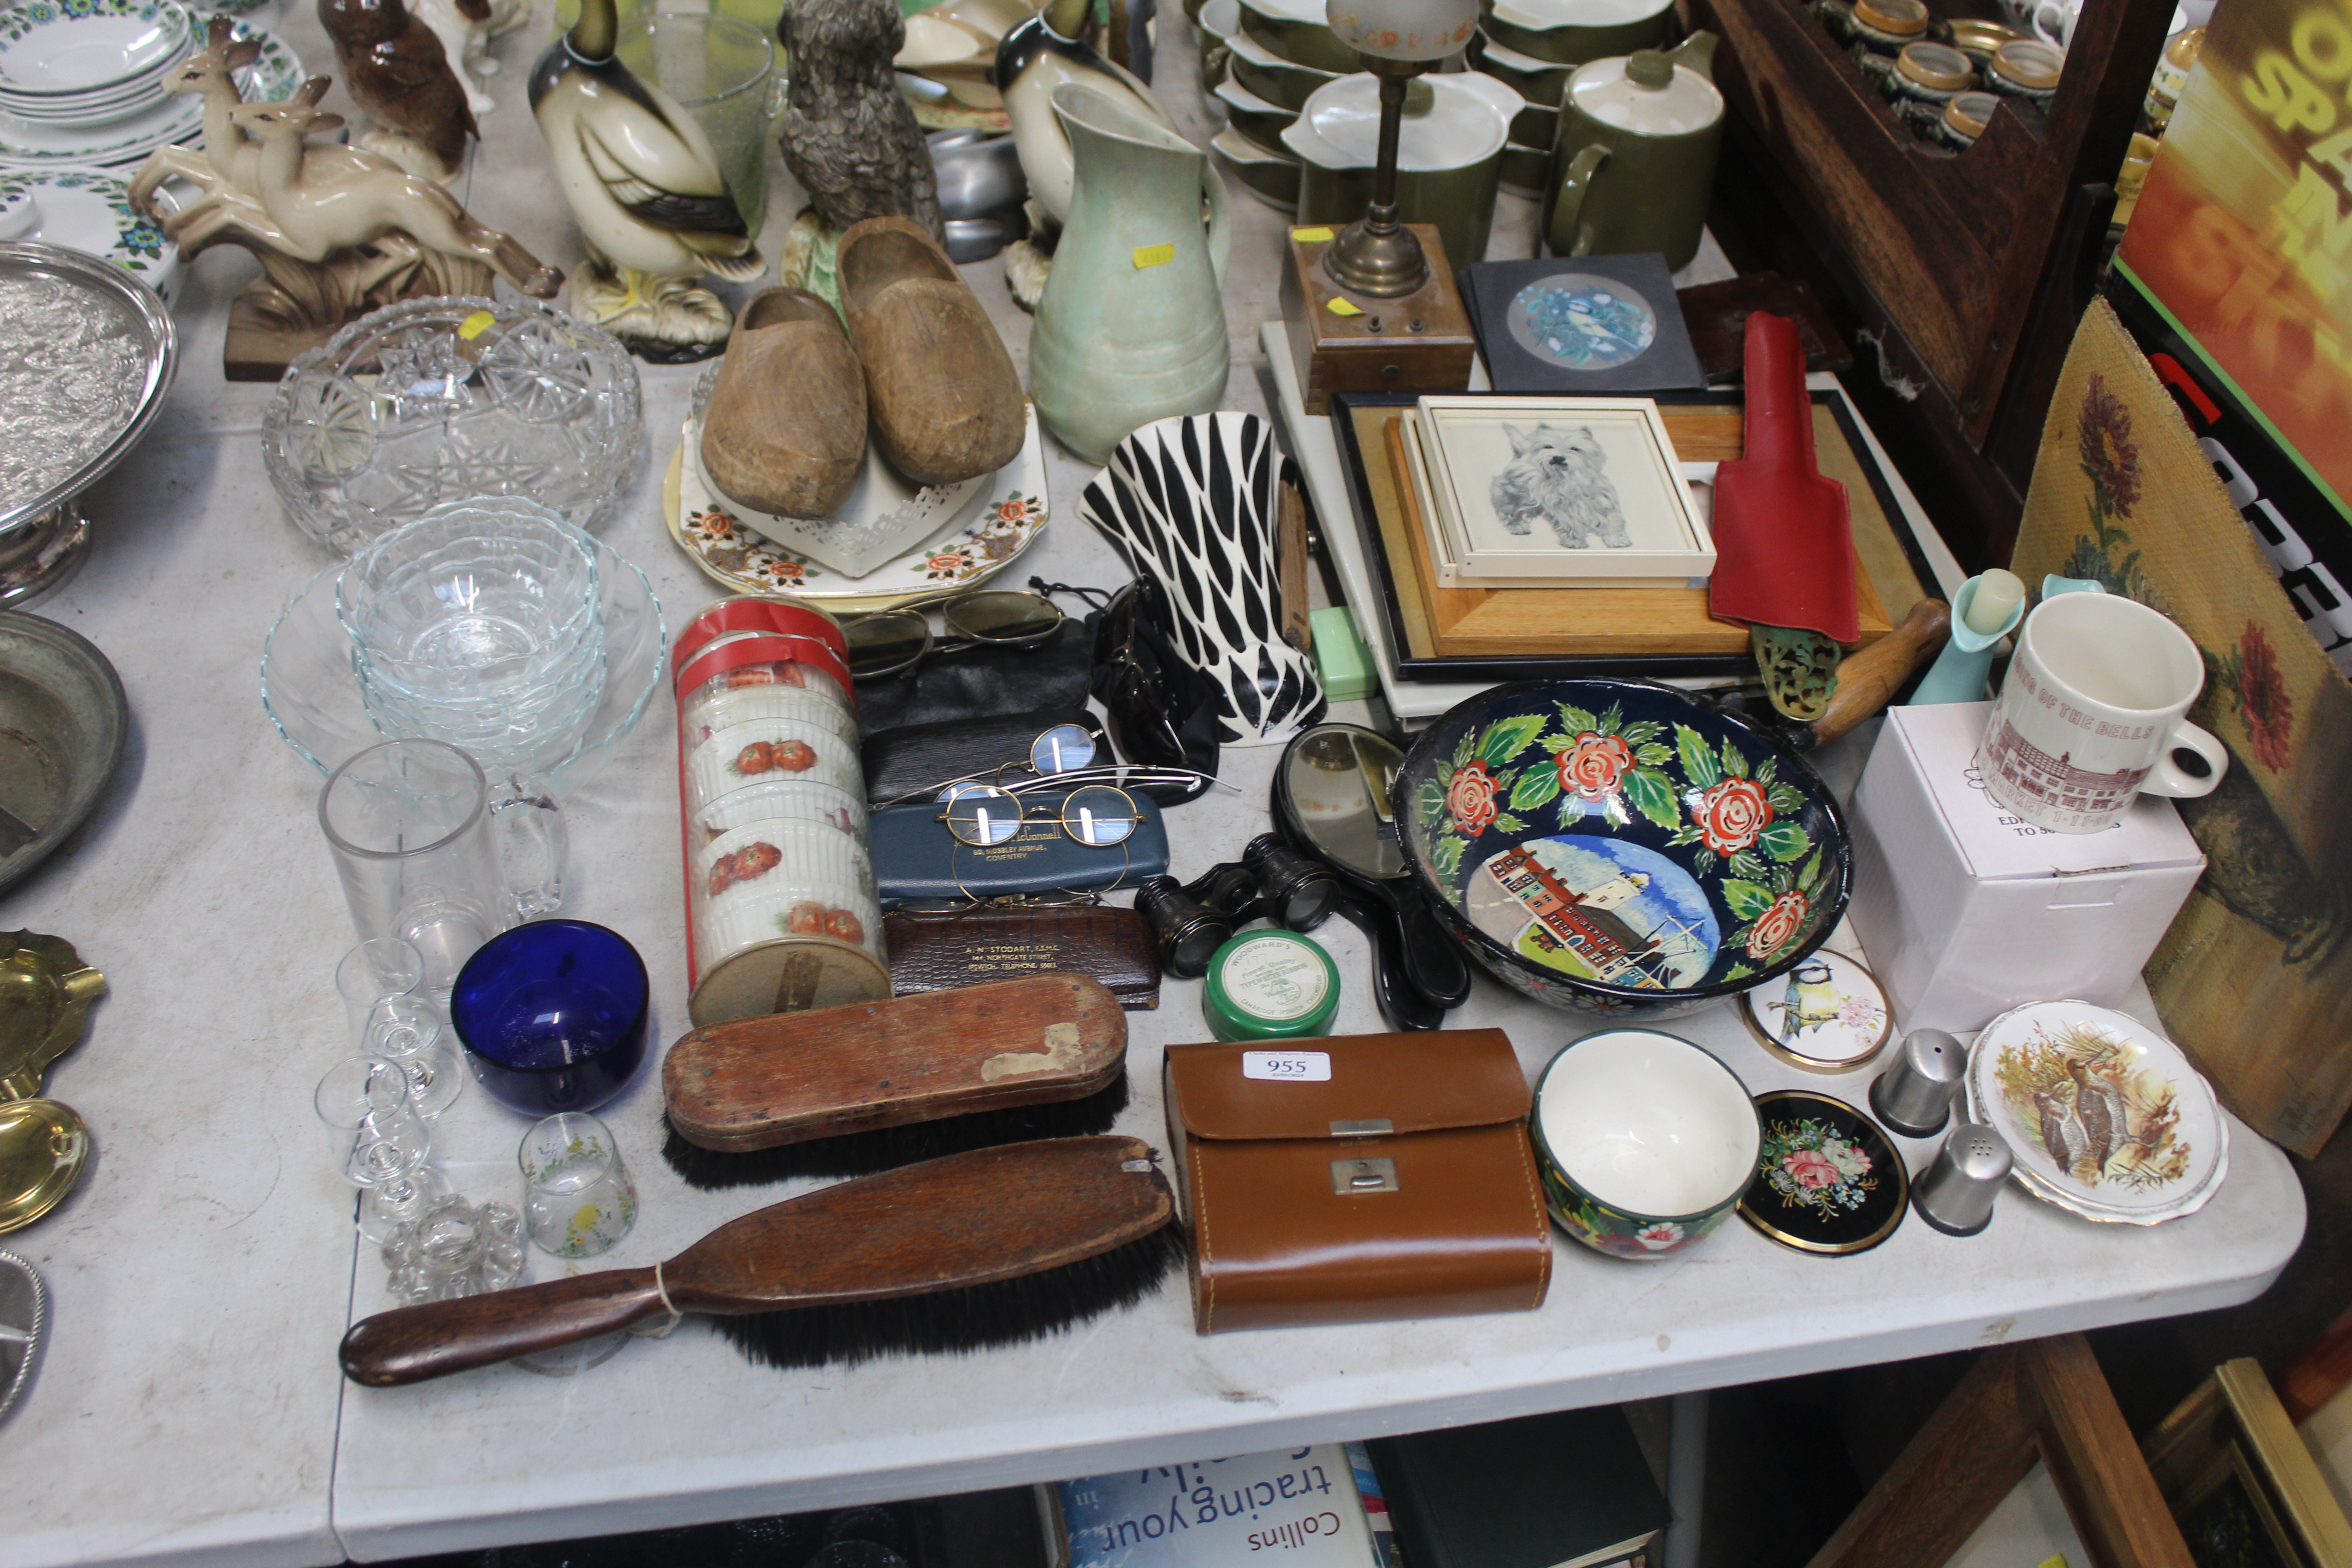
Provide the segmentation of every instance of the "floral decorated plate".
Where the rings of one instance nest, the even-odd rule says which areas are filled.
[[[1670,1017],[1781,977],[1813,952],[1835,928],[1847,900],[1851,861],[1843,821],[1829,790],[1800,758],[1760,731],[1665,686],[1639,680],[1592,679],[1504,685],[1461,703],[1421,731],[1399,774],[1401,842],[1418,884],[1475,959],[1505,984],[1553,1006],[1614,1016]]]
[[[146,75],[163,67],[187,47],[191,36],[190,17],[179,6],[156,0],[32,0],[0,12],[0,85],[25,94],[78,94]]]
[[[2204,1206],[2226,1173],[2228,1131],[2210,1087],[2174,1045],[2155,1030],[2121,1012],[2070,1000],[2032,1004],[2000,1016],[1980,1033],[1972,1047],[1965,1082],[1969,1116],[1999,1131],[2013,1152],[2015,1176],[2035,1196],[2091,1220],[2147,1225],[2176,1218]]]
[[[120,172],[72,168],[0,174],[0,239],[34,240],[76,249],[111,261],[156,289],[167,301],[171,299],[180,272],[177,248],[165,239],[159,226],[131,208],[127,183]]]
[[[1868,1064],[1885,1045],[1891,1032],[1890,1012],[1883,991],[1869,970],[1856,959],[1822,948],[1789,971],[1785,977],[1743,993],[1739,1012],[1755,1037],[1773,1057],[1806,1071],[1837,1074],[1856,1071]]]
[[[1756,1173],[1738,1208],[1742,1219],[1769,1238],[1797,1251],[1822,1254],[1851,1254],[1866,1250],[1886,1240],[1901,1224],[1908,1204],[1908,1177],[1900,1154],[1870,1117],[1841,1100],[1808,1090],[1780,1090],[1758,1096],[1755,1103],[1763,1131]]]
[[[824,603],[831,612],[856,613],[888,608],[979,583],[1005,567],[1040,536],[1047,520],[1046,473],[1033,408],[1021,456],[982,485],[938,531],[860,577],[847,577],[785,549],[755,531],[700,479],[699,465],[684,462],[686,449],[700,442],[699,422],[688,419],[665,485],[665,512],[672,537],[707,575],[740,593],[786,593]]]
[[[101,125],[79,128],[31,123],[0,112],[0,169],[49,168],[64,165],[121,166],[136,163],[161,146],[194,139],[201,133],[203,104],[195,96],[173,96],[131,118]],[[299,59],[278,36],[247,23],[238,23],[233,37],[259,40],[262,53],[254,64],[236,74],[247,101],[278,100],[289,98],[305,78]]]

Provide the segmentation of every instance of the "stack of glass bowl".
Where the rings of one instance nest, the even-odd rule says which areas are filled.
[[[347,563],[336,583],[336,613],[351,640],[353,667],[366,710],[384,735],[444,741],[468,752],[487,767],[533,772],[572,751],[604,696],[606,663],[595,547],[590,538],[548,509],[518,498],[486,498],[438,506],[415,521],[383,535]]]

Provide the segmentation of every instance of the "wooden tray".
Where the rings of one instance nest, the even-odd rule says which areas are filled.
[[[1401,679],[1432,681],[1557,678],[1592,673],[1754,677],[1747,629],[1709,616],[1704,589],[1448,589],[1437,587],[1423,533],[1393,478],[1385,433],[1412,395],[1334,395],[1332,415],[1367,552],[1381,587],[1380,613],[1390,626]],[[1884,635],[1927,591],[1932,574],[1899,519],[1899,510],[1834,394],[1815,392],[1816,440],[1822,471],[1848,486],[1856,548],[1863,646]],[[1744,449],[1744,413],[1738,393],[1661,395],[1661,411],[1681,459],[1716,462],[1738,458]]]

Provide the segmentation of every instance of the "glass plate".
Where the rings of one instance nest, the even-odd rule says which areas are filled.
[[[343,563],[325,566],[292,600],[272,628],[265,644],[260,668],[264,710],[284,741],[323,776],[356,752],[384,739],[363,706],[350,659],[350,642],[334,612],[334,585]],[[665,668],[667,641],[661,606],[641,570],[596,540],[597,562],[605,625],[605,692],[576,750],[531,769],[547,780],[558,798],[568,798],[591,783],[642,717]]]

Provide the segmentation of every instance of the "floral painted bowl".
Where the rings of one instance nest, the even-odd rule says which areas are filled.
[[[1693,1011],[1786,973],[1830,936],[1845,909],[1852,872],[1847,834],[1829,789],[1798,756],[1751,726],[1656,682],[1597,679],[1500,686],[1456,706],[1421,732],[1399,775],[1401,841],[1419,885],[1441,910],[1450,929],[1492,974],[1531,998],[1566,1009],[1608,1016],[1664,1018]]]
[[[1583,1244],[1612,1256],[1644,1261],[1673,1257],[1718,1228],[1737,1209],[1755,1175],[1762,1141],[1761,1121],[1745,1084],[1731,1069],[1689,1040],[1652,1030],[1619,1027],[1574,1041],[1552,1058],[1538,1079],[1529,1123],[1548,1205],[1558,1225]]]

